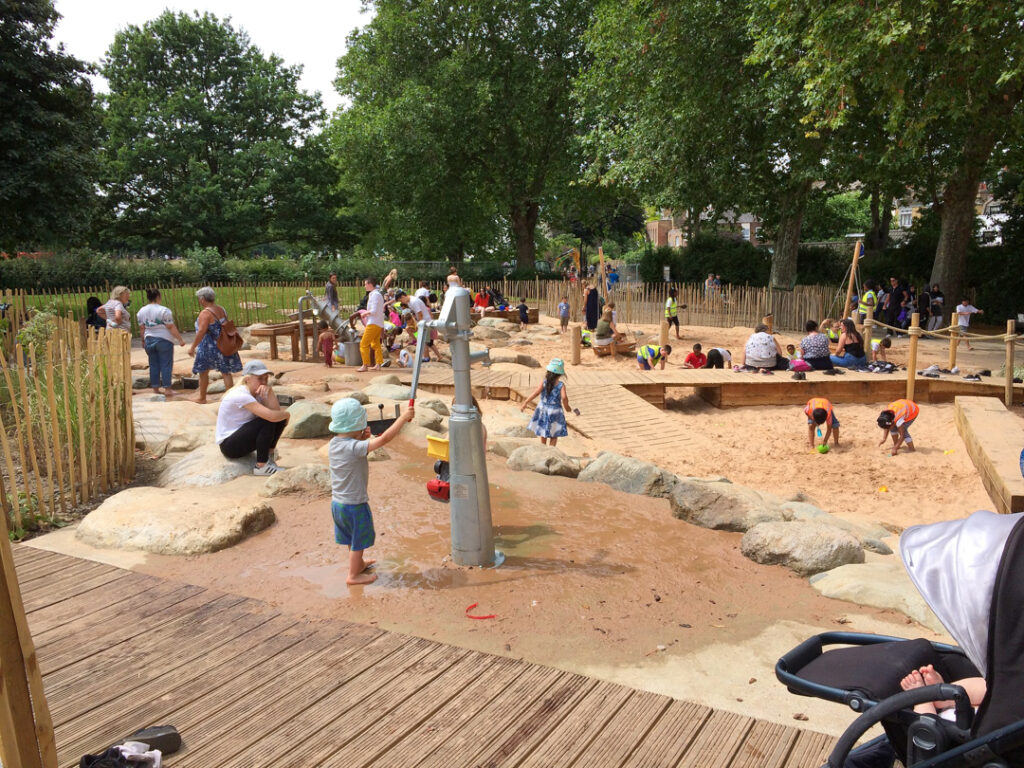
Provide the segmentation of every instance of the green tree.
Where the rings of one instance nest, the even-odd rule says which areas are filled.
[[[67,243],[87,228],[94,198],[93,186],[95,170],[93,148],[97,123],[87,65],[65,53],[62,47],[53,50],[49,43],[59,16],[50,0],[0,0],[0,191],[0,247],[11,250],[46,243]]]
[[[110,85],[105,114],[104,190],[109,209],[108,237],[143,246],[181,247],[195,244],[217,248],[221,254],[240,251],[271,238],[273,230],[288,231],[285,212],[301,209],[313,190],[295,176],[328,159],[303,146],[323,114],[318,95],[308,95],[297,88],[301,67],[288,67],[274,55],[267,56],[251,44],[247,35],[210,14],[176,14],[169,11],[141,27],[131,26],[117,33],[101,68]],[[290,205],[286,195],[297,190],[304,195]],[[329,173],[329,167],[322,164],[316,172]]]
[[[844,238],[847,234],[864,232],[871,226],[871,200],[858,192],[846,192],[833,195],[823,190],[816,191],[809,198],[802,231],[804,240],[819,241],[836,240]]]
[[[338,91],[351,100],[351,107],[338,118],[339,152],[358,190],[378,203],[377,217],[394,243],[417,240],[453,259],[491,240],[495,221],[506,220],[520,269],[532,269],[535,261],[535,229],[549,193],[575,174],[569,149],[575,128],[569,97],[572,79],[585,63],[582,34],[589,22],[592,0],[496,0],[490,3],[435,3],[428,0],[377,0],[366,3],[376,12],[372,23],[350,36],[348,53],[339,60]]]
[[[689,235],[695,236],[705,221],[714,223],[726,209],[756,211],[775,235],[770,284],[787,288],[795,282],[800,231],[808,194],[823,172],[825,141],[819,132],[809,131],[799,122],[800,84],[787,69],[774,69],[752,61],[753,43],[748,31],[749,2],[724,3],[714,0],[653,4],[644,0],[608,0],[600,5],[586,40],[595,61],[581,77],[577,88],[588,130],[587,144],[594,169],[634,187],[646,200],[685,210]]]
[[[913,2],[865,3],[861,0],[842,0],[824,4],[807,0],[752,0],[752,18],[756,19],[757,57],[775,66],[792,70],[803,81],[804,123],[823,130],[879,116],[902,148],[914,158],[918,171],[910,182],[930,197],[942,221],[931,277],[949,295],[958,296],[964,284],[968,247],[972,237],[975,195],[993,150],[1009,137],[1020,136],[1024,93],[1024,6],[1011,0],[917,0]]]

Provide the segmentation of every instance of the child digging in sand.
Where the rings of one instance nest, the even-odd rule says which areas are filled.
[[[812,398],[806,404],[804,412],[807,417],[808,433],[808,440],[811,450],[815,449],[815,430],[822,425],[827,425],[822,444],[827,447],[831,435],[835,447],[839,447],[839,430],[840,424],[834,413],[832,403],[824,398]]]
[[[901,399],[891,403],[878,415],[877,424],[884,432],[883,437],[879,445],[884,445],[888,437],[891,437],[893,444],[891,455],[896,456],[900,447],[905,445],[908,451],[915,451],[913,439],[909,432],[909,428],[914,422],[920,412],[920,408],[915,402],[905,399]]]
[[[350,585],[369,584],[376,580],[376,574],[365,573],[376,561],[364,558],[362,553],[376,542],[371,510],[368,501],[368,454],[390,442],[415,414],[412,404],[381,436],[371,437],[364,408],[359,402],[351,398],[343,398],[332,406],[329,430],[336,434],[329,445],[329,459],[332,487],[332,500],[331,509],[334,522],[336,543],[350,547],[349,568],[346,583]]]

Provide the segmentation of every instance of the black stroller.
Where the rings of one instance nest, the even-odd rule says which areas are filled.
[[[957,765],[999,768],[1024,765],[1024,513],[1001,515],[979,511],[966,519],[908,528],[900,537],[900,554],[914,584],[959,646],[858,633],[830,632],[812,637],[783,656],[776,665],[776,676],[791,692],[845,704],[860,714],[839,739],[828,761],[829,768],[857,765],[884,765],[886,761],[869,763],[870,756],[889,755],[914,768],[952,768]],[[902,692],[899,681],[912,670],[931,663],[946,682]],[[983,676],[987,688],[976,714],[963,687],[949,681]],[[953,700],[952,719],[912,711],[917,703]],[[887,733],[855,749],[854,744],[878,722]],[[827,645],[847,646],[825,651]]]

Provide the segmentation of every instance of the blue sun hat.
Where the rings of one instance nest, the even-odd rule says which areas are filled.
[[[564,363],[562,359],[558,358],[554,358],[549,363],[546,368],[547,371],[563,376],[566,375]]]
[[[334,403],[331,409],[331,422],[328,429],[333,433],[340,434],[360,431],[366,428],[367,424],[366,412],[361,404],[356,399],[345,397]]]

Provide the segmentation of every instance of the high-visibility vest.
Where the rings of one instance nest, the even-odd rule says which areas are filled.
[[[811,398],[805,406],[805,414],[809,419],[813,418],[813,411],[821,408],[827,412],[826,424],[831,424],[833,419],[833,407],[830,401],[824,398]]]
[[[650,345],[643,345],[638,352],[638,357],[647,360],[652,366],[660,361],[662,348],[660,346]]]
[[[826,330],[826,335],[830,342],[838,343],[839,338],[839,332],[831,328]]]
[[[862,314],[867,314],[869,306],[866,300],[870,297],[872,301],[872,306],[877,308],[877,300],[874,291],[868,291],[862,295],[858,304],[858,311]]]
[[[669,297],[666,303],[665,308],[665,317],[669,318],[677,316],[678,308],[677,302],[675,298]]]
[[[894,412],[894,424],[898,425],[902,422],[903,423],[909,422],[915,419],[919,415],[920,409],[916,403],[910,400],[902,399],[890,403],[886,409]]]

